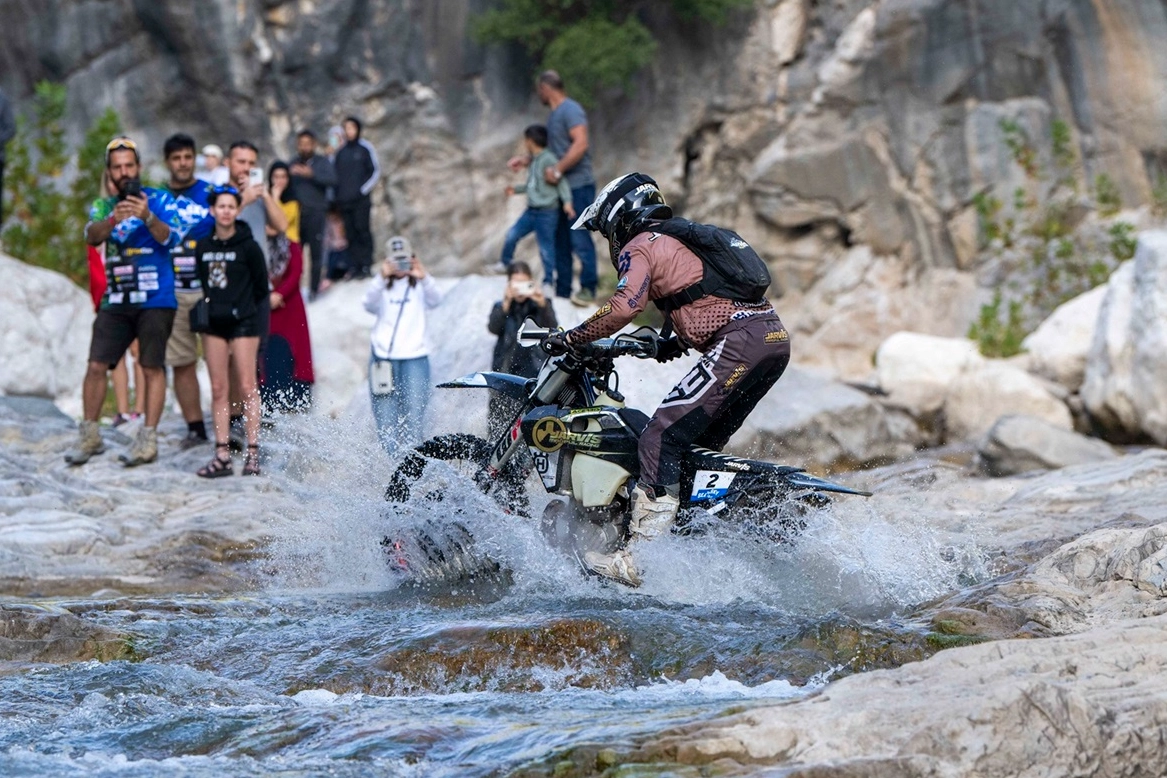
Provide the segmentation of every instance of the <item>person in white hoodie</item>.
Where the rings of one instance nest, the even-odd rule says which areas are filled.
[[[380,272],[370,280],[364,299],[365,310],[378,316],[371,333],[371,354],[369,368],[369,385],[373,412],[380,442],[387,453],[394,454],[401,446],[410,447],[420,442],[423,420],[431,393],[426,326],[426,310],[440,304],[442,297],[435,282],[415,255],[408,240],[402,236],[395,236],[388,241],[388,258],[383,261]]]

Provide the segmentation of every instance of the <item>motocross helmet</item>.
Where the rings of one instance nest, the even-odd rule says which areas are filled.
[[[643,231],[651,221],[672,218],[672,211],[653,178],[641,173],[632,173],[620,177],[608,183],[601,191],[594,202],[580,214],[572,228],[597,231],[608,240],[611,259],[614,265],[621,250],[631,238]]]

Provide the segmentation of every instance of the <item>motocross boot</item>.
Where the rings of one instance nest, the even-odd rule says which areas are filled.
[[[128,452],[120,455],[119,460],[127,467],[132,467],[155,461],[158,453],[156,428],[141,427]]]
[[[633,490],[630,529],[631,538],[626,548],[607,554],[589,552],[584,555],[584,562],[588,569],[602,576],[632,587],[641,586],[642,579],[635,565],[631,552],[637,545],[648,541],[668,531],[675,520],[679,507],[679,499],[663,491],[658,496],[656,491],[638,484]]]
[[[92,456],[103,453],[105,449],[98,422],[94,421],[81,421],[79,427],[79,438],[77,444],[65,454],[65,459],[68,464],[75,465],[85,464]]]

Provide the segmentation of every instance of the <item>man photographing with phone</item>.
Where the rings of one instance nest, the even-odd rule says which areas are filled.
[[[93,203],[85,233],[89,245],[107,244],[107,287],[93,325],[88,367],[83,383],[83,417],[78,444],[64,456],[70,464],[79,465],[105,450],[98,426],[98,418],[107,388],[107,374],[120,360],[135,338],[139,341],[139,358],[145,377],[145,421],[129,451],[119,458],[128,467],[153,461],[157,456],[156,428],[162,412],[166,390],[165,352],[176,310],[175,281],[169,253],[181,238],[176,201],[167,191],[141,186],[139,153],[135,142],[124,136],[114,138],[106,147],[106,169],[119,195]]]

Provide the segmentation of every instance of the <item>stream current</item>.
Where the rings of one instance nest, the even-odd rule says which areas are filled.
[[[752,706],[805,695],[860,666],[831,636],[912,633],[904,619],[913,607],[982,577],[977,546],[959,547],[929,531],[923,516],[882,516],[876,499],[844,498],[810,516],[807,531],[792,545],[761,544],[737,528],[714,524],[702,535],[658,538],[639,555],[646,585],[635,592],[579,574],[577,564],[549,550],[535,521],[502,512],[487,498],[449,474],[443,502],[388,506],[379,499],[381,485],[351,474],[344,457],[361,458],[360,450],[310,458],[301,444],[273,448],[272,485],[299,507],[294,520],[274,529],[253,590],[223,595],[126,596],[115,592],[32,601],[129,634],[138,660],[10,667],[0,674],[0,774],[8,776],[305,775],[496,776],[582,743],[622,743],[643,734]],[[475,536],[477,553],[499,563],[503,575],[419,591],[389,570],[378,541],[387,533],[457,520]]]

